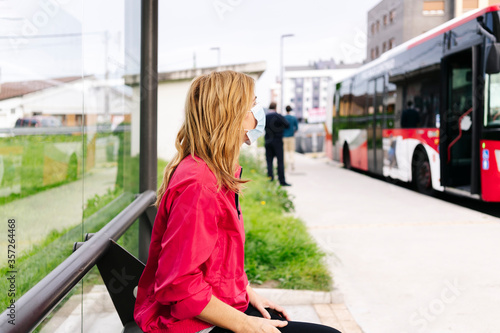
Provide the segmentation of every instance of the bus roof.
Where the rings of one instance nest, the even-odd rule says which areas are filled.
[[[483,8],[472,10],[447,22],[440,25],[420,35],[415,37],[392,49],[384,53],[378,58],[360,67],[350,78],[368,69],[376,66],[384,62],[398,54],[403,52],[427,41],[431,39],[455,28],[460,25],[485,14],[486,13],[496,11],[500,11],[500,4],[493,5]]]
[[[443,24],[437,27],[430,30],[423,34],[412,39],[407,42],[408,44],[407,48],[409,49],[424,42],[444,33],[451,30],[460,25],[469,21],[485,14],[489,12],[496,11],[500,11],[500,2],[499,4],[473,10],[470,11]]]

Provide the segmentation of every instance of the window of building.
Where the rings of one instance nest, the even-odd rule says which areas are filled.
[[[384,26],[387,26],[388,22],[388,17],[389,16],[385,15],[383,17],[383,22]]]
[[[375,33],[375,23],[372,23],[371,26],[371,34],[374,35]]]
[[[380,29],[380,21],[377,20],[376,23],[376,32],[378,33]]]
[[[379,49],[378,45],[375,49],[375,57],[378,58],[379,56]]]
[[[395,16],[395,10],[391,10],[389,14],[389,20],[391,24],[394,22]]]
[[[387,43],[385,42],[383,42],[382,51],[382,53],[386,52],[387,48]]]
[[[375,59],[375,51],[372,47],[371,52],[371,60]]]
[[[474,9],[477,9],[479,6],[478,0],[463,0],[463,10],[464,12],[467,11]],[[498,1],[494,1],[497,3],[498,3]]]
[[[423,4],[423,15],[432,16],[443,16],[444,14],[445,5],[445,1],[441,0],[442,1],[424,1]],[[466,1],[467,0],[464,0],[464,5]],[[477,0],[475,0],[476,2],[477,4]]]
[[[393,38],[391,38],[388,43],[388,48],[389,50],[395,47],[395,39]]]

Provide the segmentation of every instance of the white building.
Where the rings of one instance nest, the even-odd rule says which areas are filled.
[[[132,92],[131,88],[124,85],[123,79],[109,80],[100,80],[92,76],[76,76],[41,80],[9,82],[0,84],[0,128],[14,128],[17,119],[39,115],[56,117],[60,120],[63,126],[69,126],[94,125],[99,123],[110,122],[116,124],[124,120],[130,112],[129,102],[131,102]],[[85,116],[82,116],[82,109]]]
[[[176,152],[175,147],[175,139],[184,119],[184,110],[186,97],[191,83],[195,77],[215,71],[232,70],[245,73],[257,80],[266,69],[266,62],[251,63],[221,66],[220,67],[196,68],[170,72],[164,72],[158,74],[158,146],[158,157],[166,160],[170,160]],[[133,112],[132,117],[132,157],[139,152],[138,139],[140,114],[138,110]],[[134,88],[134,98],[140,98],[139,76],[135,75],[126,77],[126,82]]]
[[[328,61],[321,61],[315,62],[307,66],[297,66],[285,67],[284,78],[284,103],[283,108],[279,105],[277,110],[284,110],[287,105],[290,105],[293,109],[297,118],[301,121],[312,123],[324,122],[326,118],[326,108],[328,104],[328,88],[331,82],[337,82],[350,75],[360,64],[338,64],[332,59]],[[280,98],[279,99],[281,86],[278,83],[271,92],[273,98],[277,98],[275,101],[279,104]]]

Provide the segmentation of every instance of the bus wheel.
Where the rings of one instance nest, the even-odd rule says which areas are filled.
[[[343,160],[344,168],[347,169],[351,169],[350,152],[347,144],[344,144],[343,149]]]
[[[430,164],[426,153],[423,148],[417,148],[414,154],[412,162],[412,177],[413,183],[416,189],[420,192],[425,194],[432,195],[433,193],[432,183],[431,172]]]

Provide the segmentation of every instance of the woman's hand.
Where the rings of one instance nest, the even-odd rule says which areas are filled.
[[[288,314],[285,309],[280,306],[275,304],[269,300],[259,295],[248,285],[247,287],[247,291],[249,295],[249,300],[252,305],[262,314],[265,319],[271,319],[269,312],[265,309],[268,308],[273,309],[281,314],[287,320],[291,320]]]
[[[266,319],[258,317],[250,316],[246,316],[246,319],[242,328],[235,333],[281,333],[276,327],[282,327],[287,326],[288,322],[280,320],[274,320]]]

